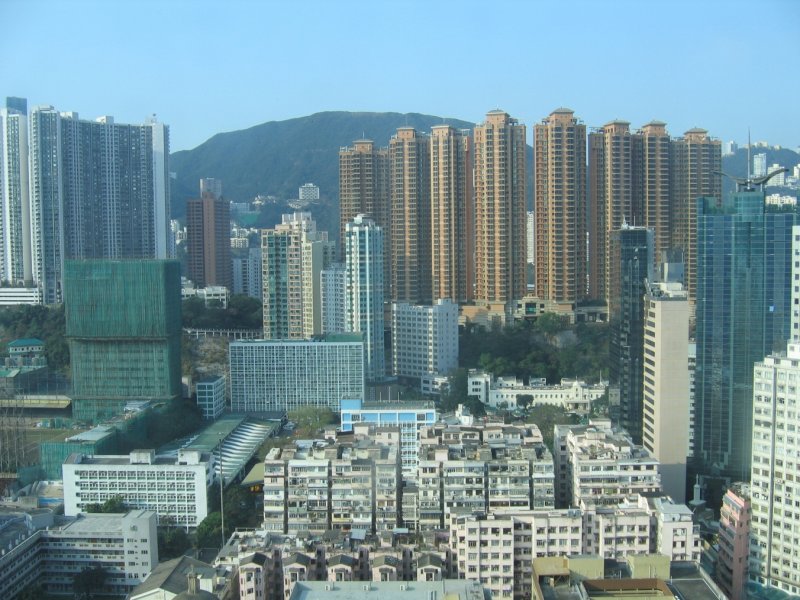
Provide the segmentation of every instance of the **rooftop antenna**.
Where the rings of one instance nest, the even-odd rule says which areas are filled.
[[[729,178],[735,182],[738,192],[745,191],[755,191],[755,186],[760,186],[763,191],[768,181],[773,177],[779,174],[789,172],[788,168],[783,167],[775,170],[761,177],[755,178],[751,175],[751,142],[750,129],[748,126],[748,156],[747,177],[743,178],[730,175],[721,171],[715,171],[715,173]]]

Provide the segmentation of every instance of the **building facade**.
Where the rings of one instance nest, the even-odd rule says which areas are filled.
[[[196,382],[196,401],[199,408],[204,419],[208,419],[212,420],[217,418],[224,412],[226,405],[225,399],[226,393],[226,380],[225,376],[212,376],[201,379]]]
[[[527,282],[526,253],[526,127],[503,111],[496,110],[487,113],[485,122],[474,128],[475,260],[475,300],[491,303],[508,303],[525,295]]]
[[[359,333],[363,336],[366,364],[366,378],[371,381],[381,381],[386,375],[384,337],[384,297],[385,287],[383,277],[384,243],[383,230],[378,227],[373,220],[363,215],[357,215],[352,222],[346,225],[344,242],[345,246],[345,331]]]
[[[392,308],[392,375],[406,378],[419,379],[426,375],[446,375],[458,367],[458,305],[449,300],[440,299],[433,305],[414,305],[406,303],[393,303]]]
[[[347,332],[347,318],[346,303],[347,277],[346,263],[333,263],[321,272],[321,297],[323,334]]]
[[[736,484],[726,491],[720,512],[719,547],[715,573],[715,580],[730,600],[744,600],[746,596],[746,586],[748,581],[750,537],[752,510],[749,486],[745,484]]]
[[[84,260],[65,262],[65,294],[66,334],[70,350],[73,394],[73,416],[78,419],[94,421],[122,413],[128,401],[170,401],[181,396],[181,311],[180,266],[176,260]]]
[[[741,191],[730,195],[721,205],[714,198],[699,198],[697,204],[697,273],[696,336],[697,350],[695,384],[696,421],[695,426],[695,457],[704,460],[706,473],[727,476],[739,481],[746,480],[750,472],[753,396],[752,365],[789,340],[791,309],[790,301],[793,213],[765,210],[763,191]]]
[[[430,138],[411,127],[400,127],[391,139],[389,146],[389,185],[391,214],[390,219],[391,235],[390,254],[391,276],[390,295],[392,300],[418,303],[428,301],[431,297],[431,196],[431,166]]]
[[[217,285],[233,290],[230,224],[230,203],[208,191],[204,197],[187,200],[186,210],[187,228],[187,276],[200,288]]]
[[[259,412],[277,410],[290,411],[306,407],[326,407],[337,412],[340,399],[365,398],[365,356],[364,343],[360,334],[337,334],[314,340],[261,340],[232,342],[229,347],[231,399],[231,412]]]
[[[21,111],[10,108],[1,108],[0,114],[0,243],[0,280],[6,283],[31,285],[33,281],[32,258],[32,237],[28,161],[28,126],[27,111]]]
[[[572,109],[558,108],[534,128],[534,194],[536,243],[535,262],[535,292],[537,297],[547,300],[573,302],[586,296],[586,233],[587,229],[586,214],[586,128],[574,115]]]
[[[321,285],[320,272],[332,262],[335,247],[333,243],[328,241],[327,232],[318,231],[310,213],[299,212],[282,215],[282,222],[273,229],[262,231],[263,298],[264,332],[265,339],[307,339],[322,332]]]
[[[176,456],[159,456],[152,450],[136,450],[127,455],[102,455],[88,456],[78,453],[67,458],[62,467],[65,497],[65,514],[72,517],[87,511],[91,504],[101,504],[120,495],[126,506],[155,512],[160,519],[168,518],[175,526],[194,528],[208,515],[208,490],[214,482],[214,455],[188,450],[179,450]]]
[[[468,131],[458,130],[447,124],[432,127],[430,144],[431,150],[431,269],[432,285],[431,302],[444,298],[457,302],[471,301],[474,291],[474,218],[472,166],[473,158],[472,139]]]
[[[654,283],[648,286],[644,302],[643,387],[642,444],[659,462],[664,492],[680,503],[686,499],[686,467],[689,443],[690,419],[690,390],[688,360],[689,311],[687,295],[680,283]]]

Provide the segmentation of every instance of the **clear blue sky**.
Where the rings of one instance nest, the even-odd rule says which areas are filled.
[[[329,110],[419,112],[480,122],[487,111],[499,107],[531,126],[558,106],[571,106],[589,127],[617,118],[629,120],[634,128],[654,118],[666,121],[673,136],[700,125],[722,140],[745,142],[749,125],[754,139],[795,148],[800,144],[800,0],[494,1],[274,1],[128,0],[87,1],[0,0],[0,51],[0,95],[27,96],[30,105],[47,104],[91,118],[108,113],[121,122],[139,122],[152,113],[170,125],[173,151],[194,147],[216,133]]]

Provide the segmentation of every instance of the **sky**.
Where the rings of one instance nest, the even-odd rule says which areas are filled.
[[[0,56],[0,96],[26,96],[30,106],[45,104],[89,118],[112,114],[117,122],[140,123],[153,114],[170,126],[172,151],[193,148],[215,134],[329,110],[416,112],[480,122],[487,111],[501,107],[530,128],[556,108],[567,105],[591,128],[619,118],[631,122],[632,130],[653,119],[665,121],[672,136],[695,126],[707,128],[713,137],[745,143],[749,126],[753,139],[796,149],[800,144],[800,60],[800,0],[570,0],[550,1],[390,0],[252,0],[0,0]]]

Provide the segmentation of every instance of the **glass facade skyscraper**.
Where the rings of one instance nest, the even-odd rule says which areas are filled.
[[[696,337],[697,343],[695,456],[703,460],[705,473],[746,480],[750,476],[752,432],[753,364],[777,349],[784,348],[790,332],[790,303],[793,212],[765,212],[764,191],[738,191],[719,204],[715,198],[701,197],[697,199],[697,274]]]

